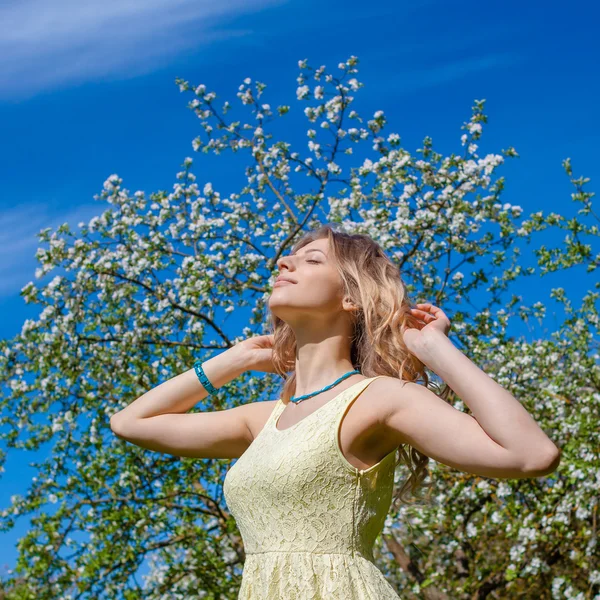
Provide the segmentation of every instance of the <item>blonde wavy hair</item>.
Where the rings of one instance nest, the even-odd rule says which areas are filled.
[[[326,224],[302,236],[292,248],[292,254],[314,240],[328,238],[330,251],[344,286],[344,292],[359,309],[350,313],[353,324],[353,335],[351,343],[351,357],[353,368],[358,369],[367,378],[384,375],[412,382],[423,381],[425,386],[431,388],[433,384],[426,373],[425,366],[417,357],[409,352],[403,340],[405,330],[416,325],[416,319],[409,310],[415,306],[410,300],[399,270],[376,242],[366,234],[349,234],[335,229],[335,224]],[[274,370],[285,379],[280,396],[285,404],[294,395],[296,386],[295,362],[296,354],[296,341],[294,332],[287,323],[270,312],[270,329],[274,336],[273,357]],[[429,457],[407,444],[403,444],[398,447],[395,469],[399,464],[405,464],[411,475],[404,481],[395,497],[396,503],[409,502],[408,494],[413,493],[412,504],[422,501],[429,504],[430,494],[425,498],[417,494],[419,488],[427,489],[433,485],[422,483],[428,474]],[[446,401],[451,388],[446,385],[444,390],[435,385],[432,391]]]

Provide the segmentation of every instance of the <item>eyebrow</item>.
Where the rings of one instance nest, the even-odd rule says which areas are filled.
[[[326,257],[326,255],[322,250],[315,248],[314,248],[306,251],[305,254],[310,252],[314,252],[317,251],[322,252]],[[297,253],[293,253],[292,256],[295,256],[296,254]]]

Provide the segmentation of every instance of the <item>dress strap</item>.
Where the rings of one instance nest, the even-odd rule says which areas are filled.
[[[265,424],[265,429],[267,425],[274,425],[277,419],[285,407],[285,406],[279,397],[274,405],[274,406],[266,423]]]
[[[333,417],[333,427],[330,426],[330,438],[333,443],[334,451],[345,467],[354,473],[364,474],[377,471],[382,464],[383,464],[395,456],[395,450],[391,452],[381,460],[370,468],[361,470],[353,466],[346,458],[342,452],[339,441],[339,433],[342,420],[348,411],[351,405],[370,384],[377,379],[386,375],[379,375],[365,380],[356,385],[351,394],[348,394],[340,404]]]
[[[345,411],[351,404],[366,388],[372,382],[377,379],[383,377],[387,377],[384,375],[379,375],[372,377],[368,378],[359,382],[347,390],[346,391],[352,390],[352,393],[345,395],[344,400],[342,403],[343,408],[342,411],[345,415]]]

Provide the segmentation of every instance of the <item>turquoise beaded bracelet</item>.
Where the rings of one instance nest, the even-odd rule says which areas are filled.
[[[194,369],[200,381],[205,389],[211,394],[216,394],[217,390],[210,382],[207,377],[202,367],[202,361],[198,360],[194,365]]]

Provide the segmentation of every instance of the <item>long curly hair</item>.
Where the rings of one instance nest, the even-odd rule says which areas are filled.
[[[349,313],[353,323],[353,335],[351,341],[351,360],[354,368],[367,378],[384,375],[412,382],[421,381],[446,402],[450,389],[446,384],[444,389],[430,381],[424,365],[416,356],[409,352],[403,340],[405,331],[411,326],[416,326],[416,319],[409,310],[415,306],[410,300],[399,270],[385,253],[379,244],[368,235],[347,233],[335,229],[335,224],[326,224],[302,236],[293,246],[292,254],[316,239],[328,238],[330,252],[344,285],[344,292],[359,309]],[[296,341],[294,332],[288,324],[270,311],[270,329],[274,336],[273,361],[276,372],[285,378],[280,397],[285,404],[295,394],[296,384],[295,362],[296,354]],[[430,493],[425,498],[416,492],[432,487],[432,483],[424,484],[428,471],[429,457],[407,444],[402,444],[398,447],[395,467],[404,463],[410,472],[395,496],[395,502],[417,503],[421,501],[429,503]],[[413,500],[409,502],[408,493],[413,494]]]

